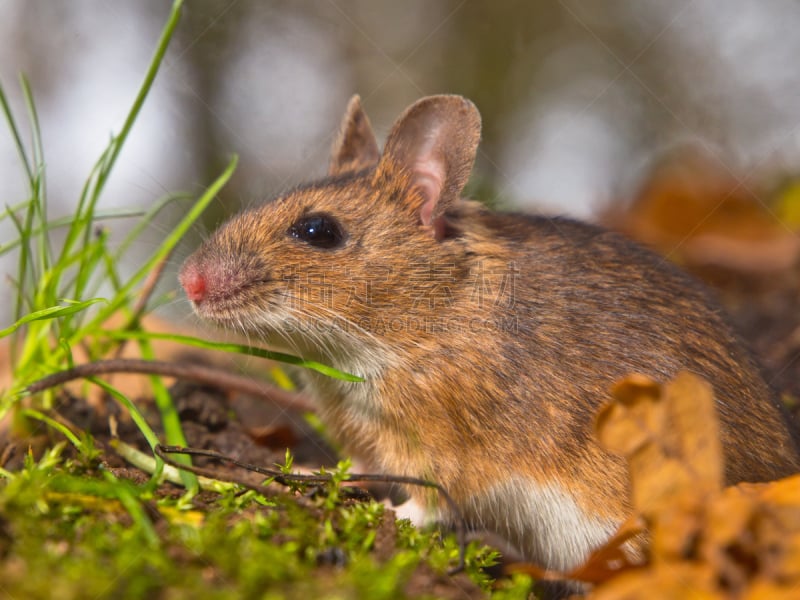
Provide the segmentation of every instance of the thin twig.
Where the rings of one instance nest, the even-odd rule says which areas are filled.
[[[177,446],[165,446],[158,443],[154,448],[154,454],[163,461],[167,465],[176,469],[182,469],[193,473],[198,476],[223,482],[238,485],[245,488],[250,489],[266,497],[274,497],[277,491],[265,485],[255,484],[239,478],[231,476],[220,477],[220,473],[216,470],[202,467],[195,465],[189,465],[178,462],[170,456],[173,448],[185,449]],[[282,482],[278,482],[284,485],[289,485]]]
[[[131,317],[122,329],[124,331],[128,331],[132,329],[140,322],[148,303],[163,272],[172,251],[170,251],[163,259],[156,263],[153,269],[147,276],[134,306]],[[129,340],[124,339],[120,341],[113,358],[120,358]]]
[[[154,265],[153,270],[148,274],[142,287],[138,298],[133,308],[133,314],[129,324],[131,326],[140,320],[144,314],[148,303],[155,289],[156,285],[159,281],[167,264],[168,259],[170,258],[175,248]]]
[[[315,408],[311,400],[300,394],[285,391],[249,377],[233,374],[224,369],[206,365],[184,364],[138,359],[124,359],[118,358],[87,363],[49,375],[29,385],[25,390],[27,394],[33,394],[78,379],[114,373],[132,373],[167,376],[213,386],[228,391],[234,391],[255,396],[293,410],[309,412],[314,412]]]
[[[248,471],[257,473],[273,479],[277,483],[287,486],[305,483],[329,483],[333,477],[329,474],[288,474],[279,470],[266,468],[243,462],[215,451],[157,444],[153,452],[168,464],[177,468],[187,470],[196,474],[219,479],[219,473],[194,466],[185,465],[170,458],[167,454],[181,454],[211,458],[219,461],[228,462]],[[453,517],[453,521],[459,546],[459,563],[449,573],[454,574],[463,570],[465,566],[466,540],[467,524],[458,506],[444,487],[437,483],[414,477],[378,474],[362,474],[348,473],[347,482],[373,482],[406,484],[435,489],[445,501]],[[265,486],[257,486],[226,476],[227,480],[257,491],[263,490]]]

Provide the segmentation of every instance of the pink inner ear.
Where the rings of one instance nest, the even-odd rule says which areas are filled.
[[[420,219],[423,225],[431,225],[433,212],[441,196],[444,183],[445,175],[443,165],[440,161],[427,157],[427,159],[418,160],[414,163],[413,176],[413,182],[422,194],[424,199],[424,203],[420,209]]]

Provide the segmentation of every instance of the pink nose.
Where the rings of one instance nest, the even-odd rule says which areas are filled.
[[[200,302],[207,296],[207,284],[205,276],[201,273],[199,269],[192,265],[189,265],[184,268],[179,277],[180,282],[189,300],[196,303]]]

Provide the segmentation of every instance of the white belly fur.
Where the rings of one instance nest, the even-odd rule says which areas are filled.
[[[579,507],[572,495],[556,483],[542,484],[520,478],[515,478],[496,485],[487,492],[471,499],[463,509],[467,518],[477,526],[496,533],[516,547],[526,559],[548,569],[567,571],[582,564],[591,551],[606,542],[617,529],[618,523],[599,520],[588,515]]]

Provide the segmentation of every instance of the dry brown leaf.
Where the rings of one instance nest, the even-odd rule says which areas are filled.
[[[680,561],[694,554],[697,535],[702,525],[703,517],[703,508],[701,502],[696,497],[684,492],[676,492],[675,499],[671,504],[668,499],[649,517],[650,529],[650,541],[649,550],[651,563]]]
[[[741,596],[742,600],[800,600],[800,587],[796,587],[788,588],[767,580],[756,579],[751,584],[749,588],[744,595]]]
[[[742,186],[739,178],[732,175],[727,166],[706,154],[684,149],[654,168],[632,202],[626,203],[626,209],[615,208],[608,210],[602,219],[610,228],[618,230],[687,264],[697,266],[714,266],[755,274],[768,274],[790,269],[800,257],[800,237],[788,225],[775,217],[775,212],[756,199],[770,196],[765,189],[754,195],[749,186]]]
[[[632,540],[642,535],[644,531],[644,523],[639,517],[630,517],[618,530],[613,537],[601,547],[592,552],[583,564],[569,573],[566,578],[589,583],[601,583],[619,575],[621,572],[641,567],[641,561],[631,557],[631,553],[627,544]]]
[[[629,457],[633,455],[654,439],[663,428],[663,409],[660,401],[661,391],[660,386],[648,378],[638,375],[632,375],[616,384],[612,390],[614,401],[601,408],[596,418],[595,432],[601,444],[613,452]]]
[[[589,597],[601,600],[633,600],[657,598],[772,599],[800,599],[800,475],[765,484],[742,484],[722,490],[723,464],[718,424],[711,386],[693,375],[681,374],[663,387],[641,376],[628,377],[613,388],[614,401],[599,412],[596,425],[598,438],[603,445],[629,459],[633,507],[649,526],[650,542],[647,562],[642,568],[624,570],[603,580],[594,576],[590,581],[599,582]],[[579,567],[571,575],[577,578],[582,572]],[[603,556],[604,547],[594,554]]]
[[[642,375],[633,375],[616,384],[612,390],[614,401],[601,409],[596,420],[596,433],[600,443],[613,452],[623,455],[629,462],[634,509],[649,521],[655,513],[667,511],[678,502],[684,511],[704,500],[699,490],[716,491],[721,487],[723,468],[713,396],[710,386],[701,379],[688,373],[681,373],[664,388]]]
[[[725,600],[727,596],[714,590],[714,572],[706,566],[683,563],[654,566],[624,573],[596,588],[589,596],[592,600]]]
[[[712,387],[694,375],[682,372],[664,386],[638,374],[620,381],[612,390],[613,401],[598,411],[595,430],[601,445],[626,457],[630,469],[632,503],[635,513],[607,544],[593,552],[583,565],[568,573],[545,572],[534,565],[513,565],[511,570],[547,580],[570,579],[596,584],[589,597],[596,600],[705,599],[711,600],[744,599],[751,600],[800,599],[800,475],[771,483],[741,484],[723,490],[724,464]],[[650,540],[646,558],[641,564],[632,558],[630,542],[643,534],[643,525]]]
[[[665,386],[665,403],[670,427],[662,433],[668,451],[676,450],[682,466],[689,471],[693,483],[709,491],[719,491],[724,483],[724,466],[719,424],[712,387],[701,378],[684,371],[676,375],[674,379]]]
[[[583,565],[572,571],[565,573],[543,569],[534,563],[514,563],[505,567],[505,572],[509,574],[526,574],[540,581],[554,581],[573,580],[588,583],[599,583],[617,576],[622,572],[641,567],[640,561],[633,559],[627,545],[631,540],[641,536],[644,530],[644,523],[637,517],[630,517],[619,529],[616,534],[601,547],[592,552]]]

